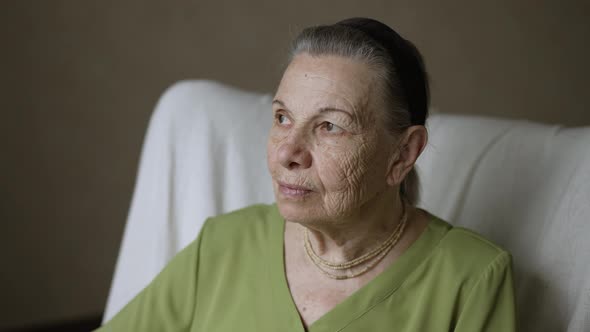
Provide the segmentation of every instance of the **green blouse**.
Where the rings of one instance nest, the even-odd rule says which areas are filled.
[[[196,240],[176,255],[160,274],[110,321],[96,331],[155,331],[178,332],[264,331],[301,332],[305,330],[289,290],[284,271],[284,222],[275,204],[252,206],[207,220]],[[510,332],[516,330],[516,323],[511,258],[509,253],[469,230],[453,226],[435,216],[419,238],[388,268],[308,327],[308,332],[347,331],[493,331]]]

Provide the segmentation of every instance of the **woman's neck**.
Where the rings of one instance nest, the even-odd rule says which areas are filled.
[[[345,218],[340,219],[335,222],[316,223],[309,225],[300,224],[296,226],[301,235],[308,228],[309,236],[314,251],[324,259],[334,262],[345,262],[359,257],[383,243],[394,231],[401,219],[403,212],[402,204],[399,195],[391,189],[376,196],[371,200],[363,205],[358,211]],[[407,214],[411,208],[406,204]]]

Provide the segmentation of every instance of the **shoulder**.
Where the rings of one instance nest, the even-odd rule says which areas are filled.
[[[275,204],[255,204],[240,209],[208,218],[206,222],[206,226],[209,232],[224,231],[232,232],[241,231],[255,227],[263,227],[276,218],[276,208]]]
[[[490,273],[493,270],[511,270],[512,258],[511,254],[507,250],[480,234],[467,228],[451,226],[445,221],[437,217],[433,222],[436,225],[448,225],[448,230],[444,236],[440,239],[435,255],[449,270],[454,275],[460,279],[477,279],[486,273]]]
[[[223,246],[225,250],[230,246],[233,248],[239,248],[241,243],[242,244],[265,240],[274,235],[279,226],[280,216],[275,204],[255,204],[230,212],[208,218],[201,231],[204,243],[213,244],[217,246]]]
[[[499,255],[509,254],[507,250],[480,234],[472,230],[461,227],[452,227],[444,238],[442,239],[440,244],[443,249],[449,251],[450,254],[457,255],[464,259],[489,261],[494,259]]]

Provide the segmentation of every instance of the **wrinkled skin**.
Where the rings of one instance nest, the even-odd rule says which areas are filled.
[[[305,53],[295,57],[286,70],[274,98],[273,108],[274,122],[269,136],[267,152],[269,169],[273,178],[277,203],[282,215],[288,220],[310,225],[317,223],[337,224],[344,219],[358,214],[360,209],[392,187],[388,181],[395,156],[396,142],[385,126],[381,100],[377,92],[379,83],[371,68],[364,63],[336,56],[313,57]],[[301,200],[289,200],[280,194],[276,180],[309,188],[314,192]],[[323,107],[338,108],[349,113],[334,111],[318,112]]]
[[[274,122],[269,134],[267,149],[267,163],[272,176],[277,204],[280,212],[286,221],[284,237],[285,272],[290,292],[304,324],[308,326],[364,285],[390,265],[414,242],[425,228],[430,218],[426,211],[408,206],[408,224],[399,241],[378,264],[360,276],[344,280],[334,280],[323,276],[307,257],[303,246],[305,230],[309,230],[312,246],[318,254],[332,262],[342,262],[356,258],[382,243],[393,231],[401,218],[402,205],[399,195],[399,185],[416,161],[427,141],[426,129],[422,126],[412,126],[394,138],[385,125],[385,108],[379,95],[379,83],[373,70],[366,64],[342,57],[299,54],[290,63],[277,90],[273,104]],[[293,195],[291,191],[284,192],[285,185],[305,187],[301,195]],[[364,263],[346,271],[354,274],[364,267]]]

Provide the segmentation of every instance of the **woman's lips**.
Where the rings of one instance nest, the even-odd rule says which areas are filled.
[[[277,182],[279,186],[279,191],[284,195],[288,197],[299,198],[299,197],[303,197],[310,194],[313,191],[305,187],[294,185],[284,183],[280,182],[277,181]]]

